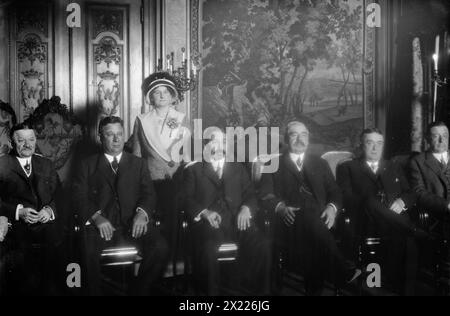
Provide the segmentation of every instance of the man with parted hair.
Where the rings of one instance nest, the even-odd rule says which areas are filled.
[[[336,217],[342,206],[342,196],[327,162],[320,158],[308,153],[310,134],[308,128],[302,122],[293,122],[288,125],[286,132],[286,142],[289,148],[280,158],[278,171],[272,174],[264,174],[261,181],[260,192],[260,198],[263,206],[277,215],[275,234],[277,248],[285,248],[295,268],[302,266],[306,281],[308,294],[315,295],[319,294],[323,287],[323,282],[328,273],[334,275],[336,282],[342,285],[352,282],[361,275],[361,271],[343,257],[330,230],[335,226]]]
[[[36,134],[32,126],[26,123],[22,123],[13,127],[10,132],[13,145],[12,154],[0,157],[0,242],[4,239],[8,229],[8,220],[12,225],[12,231],[6,236],[13,248],[21,251],[24,255],[25,260],[16,267],[15,271],[21,271],[21,284],[16,286],[21,290],[30,293],[40,290],[42,294],[50,294],[53,278],[56,273],[55,269],[55,246],[62,241],[62,236],[59,235],[56,223],[59,216],[56,204],[56,198],[60,183],[58,175],[51,161],[41,156],[36,154]],[[38,261],[31,252],[32,245],[38,243],[44,246],[42,251],[43,259]],[[33,277],[37,274],[41,276],[39,282]],[[32,268],[36,273],[28,273]]]
[[[99,133],[103,149],[102,153],[90,157],[81,163],[80,168],[75,176],[73,188],[74,206],[79,215],[83,228],[88,287],[90,295],[101,295],[101,268],[100,256],[103,249],[112,247],[135,246],[140,252],[143,259],[141,263],[138,276],[134,281],[130,289],[130,294],[139,295],[150,295],[155,283],[161,276],[168,261],[168,247],[166,242],[160,235],[153,223],[152,216],[155,210],[156,200],[152,180],[145,160],[124,152],[124,134],[123,121],[117,117],[106,117],[99,123]]]
[[[424,233],[413,224],[411,216],[415,210],[416,196],[410,187],[404,171],[400,166],[383,158],[385,140],[381,130],[374,128],[363,130],[361,138],[362,157],[343,163],[337,167],[337,180],[344,196],[344,206],[356,223],[359,231],[365,237],[377,236],[382,238],[386,251],[383,267],[384,274],[393,286],[393,290],[401,294],[410,295],[414,293],[414,282],[416,278],[417,262],[417,251],[414,238],[426,237]]]
[[[419,206],[441,221],[448,219],[450,212],[450,177],[449,154],[449,131],[447,126],[442,122],[437,122],[429,125],[427,136],[428,143],[430,147],[428,151],[413,158],[410,165],[410,181],[413,189],[418,196],[418,200]]]

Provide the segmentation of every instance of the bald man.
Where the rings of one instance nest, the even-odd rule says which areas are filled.
[[[287,251],[289,260],[294,268],[300,268],[305,277],[308,295],[319,295],[323,286],[323,281],[328,273],[334,276],[336,282],[343,284],[352,282],[362,273],[345,260],[338,248],[330,230],[334,227],[337,215],[342,203],[342,197],[329,166],[326,161],[309,154],[308,150],[310,134],[308,129],[302,122],[293,122],[288,125],[285,137],[288,149],[279,159],[279,168],[276,173],[263,175],[261,184],[260,197],[265,208],[275,212],[277,220],[275,231],[276,246]]]

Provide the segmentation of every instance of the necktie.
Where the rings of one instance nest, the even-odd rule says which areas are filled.
[[[31,174],[31,165],[29,161],[27,161],[24,167],[26,174],[29,177]]]
[[[444,155],[441,156],[441,161],[440,161],[442,169],[444,170],[447,169],[447,163],[444,157]]]
[[[376,163],[371,163],[370,166],[374,174],[378,173],[377,172],[378,167]]]
[[[301,172],[303,168],[303,159],[302,161],[301,157],[297,160],[296,165],[297,163],[298,168],[300,171]]]
[[[111,162],[111,166],[115,174],[119,173],[118,172],[119,167],[119,163],[116,156],[115,158],[114,156],[114,159],[112,163]]]

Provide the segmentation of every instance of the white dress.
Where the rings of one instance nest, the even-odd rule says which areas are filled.
[[[153,180],[164,180],[171,179],[178,169],[182,160],[189,160],[188,155],[189,150],[184,150],[184,155],[180,155],[180,151],[190,136],[189,130],[183,124],[185,118],[185,114],[171,107],[165,117],[160,117],[154,109],[147,113],[137,117],[131,142],[133,154],[146,159]]]

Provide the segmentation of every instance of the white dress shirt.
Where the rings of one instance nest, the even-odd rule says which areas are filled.
[[[448,152],[443,152],[445,153],[433,153],[433,156],[439,161],[437,162],[448,164],[449,161]]]
[[[379,161],[375,162],[372,162],[368,161],[366,162],[370,169],[376,174],[379,168]]]
[[[219,169],[221,170],[221,174],[217,176],[219,176],[219,178],[221,178],[223,174],[223,170],[225,162],[225,158],[223,158],[219,160],[214,160],[211,162],[214,170],[217,173]]]
[[[292,160],[299,171],[303,171],[299,168],[301,167],[298,165],[299,160],[303,164],[305,153],[299,154],[291,153],[289,154],[291,159]]]
[[[31,177],[30,176],[32,172],[32,165],[31,163],[32,157],[24,158],[16,157],[20,164],[24,172],[27,176],[27,177]],[[25,167],[27,164],[30,165],[30,175],[28,175]]]

